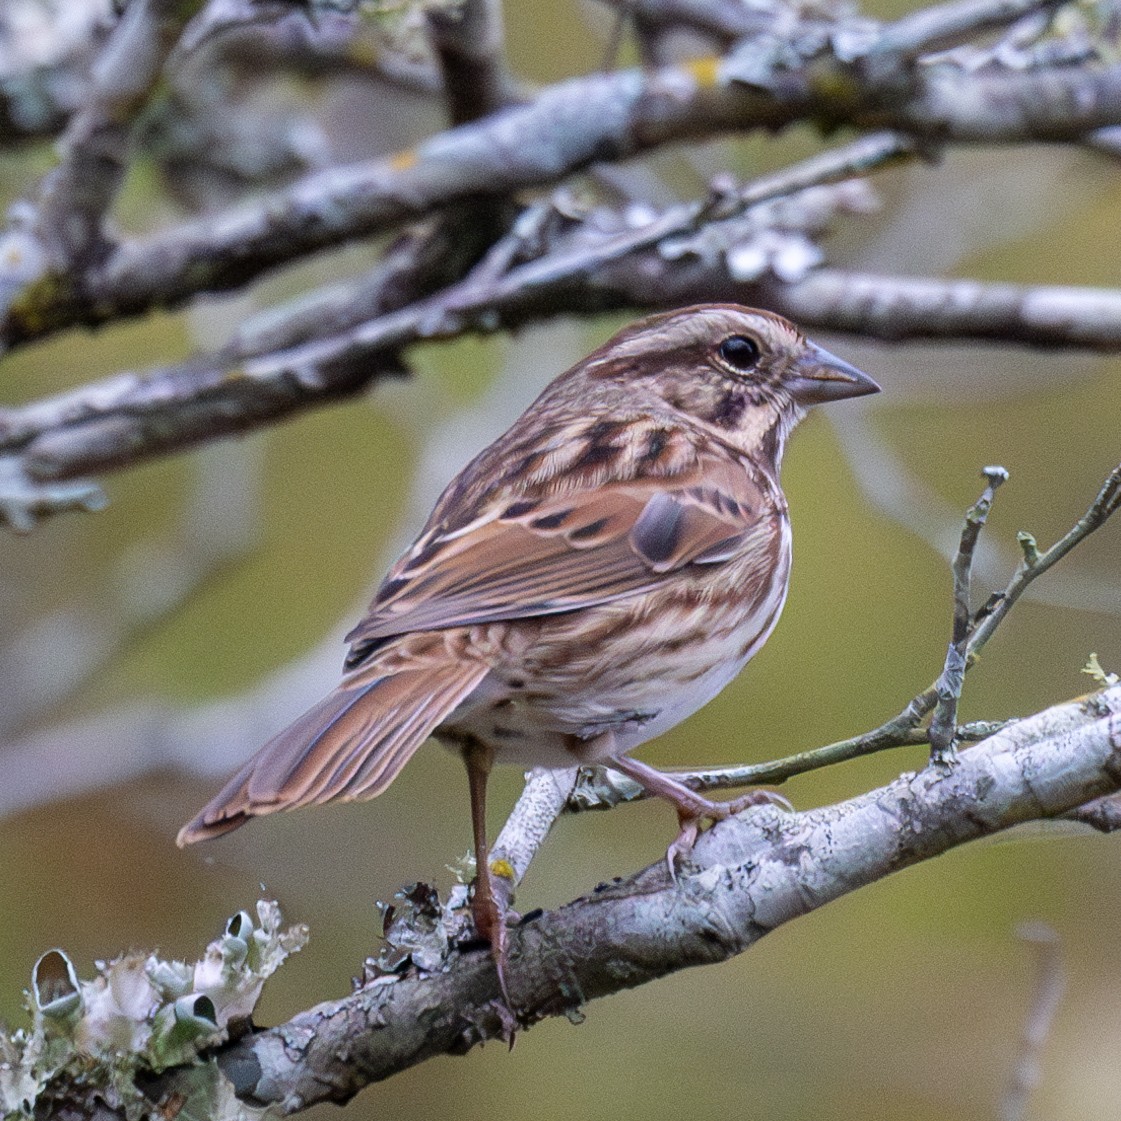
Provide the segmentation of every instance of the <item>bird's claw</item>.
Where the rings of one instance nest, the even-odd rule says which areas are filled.
[[[689,813],[679,810],[679,833],[667,849],[666,860],[671,879],[677,883],[677,858],[686,858],[690,855],[699,835],[702,820],[722,821],[754,806],[763,805],[773,805],[793,813],[793,804],[782,795],[770,790],[759,789],[750,791],[735,799],[723,802],[706,802],[699,812]]]
[[[666,861],[671,879],[677,884],[677,861],[679,857],[683,859],[689,856],[694,846],[700,830],[700,818],[680,816],[680,826],[679,833],[667,848]]]

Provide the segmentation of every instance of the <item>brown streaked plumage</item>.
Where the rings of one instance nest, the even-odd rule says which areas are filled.
[[[552,766],[607,761],[676,805],[683,830],[671,853],[691,843],[698,819],[723,817],[759,797],[714,804],[625,754],[696,711],[730,681],[769,636],[785,600],[790,560],[789,518],[778,475],[786,438],[809,405],[878,391],[870,378],[806,340],[793,325],[776,315],[733,305],[703,305],[645,319],[629,327],[549,385],[510,430],[474,459],[445,490],[414,546],[396,563],[354,631],[342,683],[334,692],[263,747],[179,835],[180,845],[219,835],[256,816],[309,804],[372,798],[384,790],[429,735],[462,752],[468,765],[479,876],[475,896],[475,921],[502,966],[503,927],[491,889],[483,815],[485,778],[493,761]]]

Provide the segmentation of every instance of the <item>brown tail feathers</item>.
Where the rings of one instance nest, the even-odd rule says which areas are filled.
[[[222,835],[242,825],[252,817],[312,804],[372,799],[384,791],[441,720],[473,690],[487,673],[487,666],[472,661],[451,659],[437,664],[387,673],[375,664],[351,675],[342,685],[262,747],[178,835],[177,843],[181,846]]]

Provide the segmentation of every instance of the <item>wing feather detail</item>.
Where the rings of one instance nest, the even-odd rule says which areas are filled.
[[[688,469],[674,476],[640,477],[561,490],[542,486],[490,496],[486,511],[471,517],[465,528],[445,531],[437,516],[388,576],[363,621],[347,636],[352,645],[346,665],[355,667],[389,638],[410,632],[435,630],[564,612],[608,602],[658,587],[668,574],[695,565],[721,564],[772,535],[781,499],[749,465],[720,448],[719,454],[697,452]]]

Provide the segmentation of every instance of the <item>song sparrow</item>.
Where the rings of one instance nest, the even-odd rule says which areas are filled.
[[[791,529],[778,473],[786,439],[809,405],[877,392],[874,380],[807,340],[792,324],[776,315],[733,305],[702,305],[648,318],[625,329],[552,383],[509,430],[473,460],[448,486],[415,543],[395,565],[354,631],[341,686],[259,751],[179,835],[180,845],[220,835],[256,816],[314,803],[370,799],[383,792],[429,735],[463,754],[468,769],[478,873],[473,905],[476,927],[491,943],[501,973],[505,929],[492,889],[484,817],[486,777],[494,761],[558,767],[606,762],[676,805],[687,844],[701,818],[720,819],[758,799],[758,792],[724,804],[710,801],[626,753],[680,722],[716,695],[761,647],[775,625],[787,594]]]

